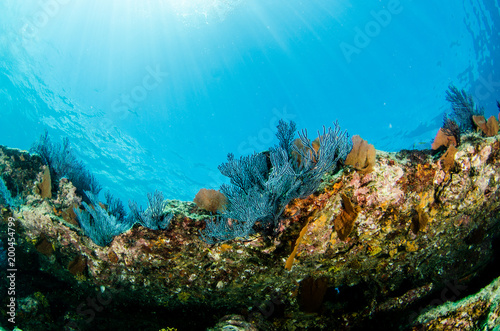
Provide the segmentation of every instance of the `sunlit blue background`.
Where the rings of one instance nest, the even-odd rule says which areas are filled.
[[[296,121],[299,128],[307,128],[310,134],[338,119],[341,126],[352,134],[359,134],[381,150],[394,151],[403,148],[426,148],[441,124],[443,112],[448,110],[444,92],[450,83],[468,90],[485,109],[487,116],[497,114],[495,100],[500,97],[499,51],[500,1],[446,1],[248,0],[0,0],[0,144],[25,149],[46,129],[53,138],[69,137],[75,152],[88,165],[105,187],[124,200],[134,199],[144,204],[146,193],[159,188],[167,198],[191,200],[200,188],[217,188],[225,179],[218,174],[217,165],[224,161],[228,152],[240,155],[263,150],[275,143],[272,136],[278,118]]]

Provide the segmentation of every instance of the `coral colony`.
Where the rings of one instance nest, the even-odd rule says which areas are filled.
[[[305,131],[297,131],[295,122],[279,121],[276,131],[278,145],[237,158],[232,153],[218,168],[230,181],[218,190],[201,189],[192,203],[166,199],[160,191],[149,193],[146,209],[129,200],[128,208],[108,190],[100,200],[101,186],[84,164],[74,156],[69,141],[53,142],[46,131],[33,146],[30,153],[0,146],[0,206],[2,214],[0,245],[0,262],[2,279],[9,268],[15,269],[16,295],[3,299],[0,317],[3,325],[14,315],[16,326],[25,330],[76,330],[121,329],[155,330],[303,330],[372,329],[375,322],[387,329],[438,330],[477,329],[491,330],[500,323],[500,277],[491,271],[497,263],[500,229],[500,156],[499,125],[496,117],[484,118],[484,111],[466,92],[451,85],[446,93],[451,109],[444,119],[430,150],[403,150],[397,153],[381,152],[357,135],[351,138],[335,123],[312,137]],[[9,248],[8,234],[15,231],[16,248]],[[7,265],[7,254],[15,250],[15,265]],[[486,286],[477,295],[472,282]]]

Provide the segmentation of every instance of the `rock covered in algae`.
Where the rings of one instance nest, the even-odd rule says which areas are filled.
[[[478,292],[463,299],[456,302],[448,302],[433,308],[426,312],[421,314],[415,321],[412,330],[500,330],[500,276]]]
[[[291,201],[282,217],[281,232],[275,237],[256,237],[248,241],[231,241],[209,246],[199,239],[199,232],[204,226],[204,217],[192,202],[171,201],[168,208],[176,214],[169,229],[165,231],[154,231],[138,226],[115,238],[108,247],[99,247],[87,238],[67,213],[69,207],[81,203],[70,183],[60,182],[60,194],[50,199],[43,199],[32,190],[44,167],[37,159],[27,165],[19,166],[22,153],[3,148],[2,166],[15,174],[13,184],[24,188],[25,205],[3,211],[3,230],[8,217],[13,216],[18,226],[20,270],[34,277],[26,281],[24,298],[40,291],[52,307],[63,299],[65,312],[46,316],[55,325],[74,325],[80,329],[92,329],[93,325],[117,327],[126,320],[141,329],[152,330],[159,325],[171,325],[180,329],[205,329],[214,325],[224,316],[248,329],[253,326],[261,330],[278,330],[367,328],[376,320],[389,329],[397,326],[410,328],[415,323],[430,323],[418,318],[419,309],[452,284],[456,288],[469,287],[492,263],[497,248],[493,245],[500,232],[499,219],[500,144],[496,138],[479,139],[473,136],[466,138],[446,167],[438,157],[422,151],[378,152],[372,173],[363,174],[346,167],[342,173],[325,180],[320,191],[306,198]],[[85,298],[98,298],[103,293],[110,293],[111,301],[94,309],[94,317],[91,321],[78,307],[92,308]],[[21,319],[20,325],[32,326],[30,321]],[[448,298],[468,294],[464,291]]]

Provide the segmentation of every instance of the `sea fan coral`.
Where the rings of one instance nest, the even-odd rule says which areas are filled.
[[[323,175],[335,169],[340,160],[344,161],[349,152],[352,150],[352,144],[349,139],[347,132],[341,132],[340,126],[335,121],[333,130],[330,126],[327,130],[324,126],[322,135],[318,130],[319,142],[319,148],[315,149],[314,142],[307,137],[307,130],[298,133],[303,146],[307,149],[298,149],[294,144],[294,151],[301,156],[302,162],[294,169],[299,179],[302,183],[299,193],[297,197],[305,197],[311,194],[316,190],[320,183]]]
[[[173,214],[165,212],[165,209],[167,205],[167,201],[165,201],[162,193],[156,190],[154,194],[148,193],[148,208],[144,211],[140,208],[138,208],[136,202],[132,201],[129,202],[129,206],[131,213],[131,219],[136,222],[143,226],[153,230],[165,229],[168,227],[173,216]]]
[[[456,146],[457,144],[455,137],[448,135],[444,132],[443,128],[440,128],[437,133],[435,137],[431,146],[432,150],[436,150],[443,146],[446,147],[452,145]]]
[[[450,85],[448,90],[446,92],[446,100],[450,102],[453,111],[452,113],[452,117],[460,127],[463,132],[468,132],[473,131],[475,126],[472,117],[474,115],[484,115],[484,109],[477,106],[475,106],[474,102],[471,96],[464,90],[458,90],[454,85]]]
[[[118,220],[123,221],[125,221],[127,216],[123,202],[119,199],[114,197],[109,190],[105,192],[105,200],[107,207],[108,212],[112,215],[116,216]]]
[[[498,133],[499,129],[499,123],[495,117],[494,116],[490,116],[490,117],[487,121],[484,116],[475,116],[477,115],[473,116],[473,120],[474,122],[480,130],[484,133],[486,137],[490,137],[494,136]]]
[[[11,194],[6,185],[2,177],[0,175],[0,204],[6,205],[13,206],[15,205],[14,201],[12,198]]]
[[[204,230],[200,234],[201,239],[208,244],[214,244],[220,242],[231,240],[237,238],[246,238],[250,235],[254,233],[252,226],[252,222],[240,221],[228,218],[226,215],[220,215],[211,219],[205,220],[206,226]],[[251,219],[253,216],[250,216]]]
[[[231,185],[223,184],[221,190],[228,200],[227,211],[219,217],[208,221],[202,239],[209,243],[233,239],[239,237],[247,237],[256,233],[275,234],[280,224],[279,218],[287,205],[292,199],[308,196],[317,189],[324,174],[335,169],[339,160],[344,160],[347,154],[352,148],[346,132],[341,133],[339,125],[335,122],[335,129],[328,128],[323,130],[323,134],[319,136],[319,148],[316,148],[307,136],[307,130],[299,133],[302,148],[298,148],[293,142],[295,131],[295,123],[280,121],[277,127],[277,137],[280,143],[265,153],[258,153],[235,160],[232,154],[228,154],[228,162],[223,164],[219,168],[222,174],[230,177]],[[301,161],[297,162],[297,155]]]
[[[351,151],[347,156],[345,160],[345,165],[350,165],[354,167],[358,172],[365,174],[372,172],[376,159],[376,151],[374,145],[370,144],[366,141],[362,139],[359,135],[352,136],[353,147]]]
[[[227,157],[228,161],[218,166],[218,168],[222,175],[229,177],[232,185],[243,192],[247,192],[250,189],[257,186],[262,188],[269,171],[266,154],[262,153],[254,153],[253,155],[242,157],[238,160],[235,159],[233,154],[229,153]],[[226,186],[222,186],[222,192],[225,193]]]
[[[89,191],[84,192],[91,202],[92,206],[83,201],[82,203],[86,211],[83,211],[78,208],[74,208],[80,226],[86,235],[95,243],[100,246],[106,246],[110,244],[114,237],[130,229],[132,224],[111,214],[103,208],[98,200],[98,197]]]
[[[76,158],[71,149],[68,138],[64,138],[62,144],[58,143],[53,143],[50,139],[47,131],[39,137],[39,141],[33,144],[30,151],[39,155],[42,159],[43,163],[49,167],[50,172],[50,176],[52,180],[52,191],[56,191],[59,180],[63,177],[67,177],[77,189],[77,193],[83,197],[85,201],[90,202],[90,197],[85,197],[84,192],[87,191],[94,195],[98,195],[101,189],[101,187],[94,175],[90,173],[84,164]]]
[[[456,144],[456,146],[459,146],[461,142],[461,130],[459,126],[455,121],[451,119],[445,114],[444,116],[442,129],[444,134],[449,137],[454,137]]]

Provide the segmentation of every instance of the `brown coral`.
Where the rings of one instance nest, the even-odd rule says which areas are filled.
[[[447,172],[452,168],[455,162],[454,158],[458,150],[452,145],[450,145],[447,150],[441,157],[440,159],[441,165],[444,171]]]
[[[416,212],[412,215],[411,229],[414,234],[416,234],[420,231],[426,230],[425,229],[429,221],[428,217],[420,207],[419,206],[416,208]]]
[[[350,200],[346,195],[343,194],[341,195],[342,199],[344,208],[340,214],[335,218],[334,223],[335,229],[338,235],[339,239],[346,240],[349,235],[354,227],[354,223],[358,215],[358,211],[352,204]]]
[[[450,135],[447,135],[442,128],[440,128],[432,144],[431,149],[435,150],[443,146],[447,147],[451,145],[457,146],[457,142],[454,136]]]
[[[364,174],[370,173],[373,169],[375,162],[376,151],[373,145],[369,144],[358,135],[352,136],[353,147],[350,153],[346,156],[345,164],[353,166],[356,170]]]
[[[498,133],[499,127],[499,123],[496,118],[492,116],[486,121],[484,116],[480,115],[476,116],[477,115],[473,116],[473,120],[474,122],[477,126],[487,137],[491,137],[496,135]]]
[[[35,191],[38,194],[43,198],[52,198],[51,185],[51,180],[50,171],[48,166],[45,166],[45,168],[43,172],[41,181],[40,182],[36,184]]]
[[[36,244],[35,247],[38,252],[48,257],[50,257],[54,252],[53,246],[52,245],[48,239],[42,234],[40,238]]]
[[[199,208],[204,209],[213,213],[215,213],[218,211],[222,211],[225,207],[227,203],[226,197],[220,192],[215,190],[202,188],[195,196],[194,201]]]
[[[328,279],[325,277],[320,277],[316,279],[309,276],[300,282],[299,295],[300,306],[302,311],[309,313],[319,312],[324,300],[324,297],[328,288]]]
[[[301,140],[302,139],[296,138],[293,143],[296,148],[305,154],[309,152],[309,155],[313,161],[313,162],[317,162],[316,161],[312,153],[312,151],[305,148]],[[319,138],[316,138],[312,143],[313,150],[317,153],[319,150],[320,145],[319,141]],[[298,164],[301,164],[302,161],[299,153],[295,151],[292,151],[292,156],[296,159]]]
[[[68,264],[68,269],[70,273],[76,276],[84,273],[87,266],[87,260],[84,256],[78,255]]]

